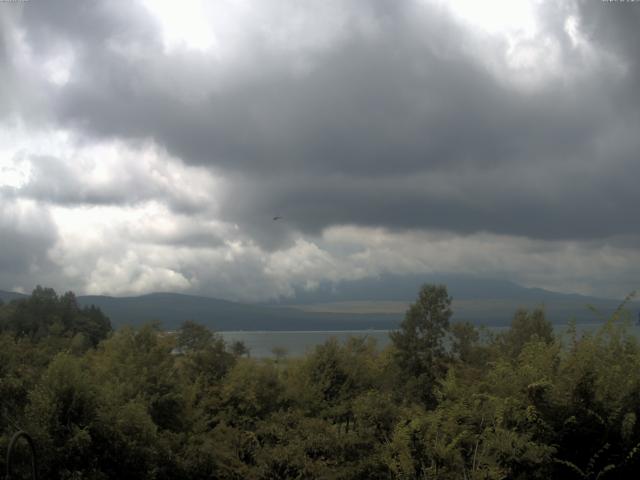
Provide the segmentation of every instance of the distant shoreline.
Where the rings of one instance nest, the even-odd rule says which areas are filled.
[[[250,355],[255,358],[271,358],[275,348],[281,348],[286,351],[288,357],[299,357],[307,354],[318,346],[333,338],[342,343],[351,338],[369,338],[374,339],[378,348],[385,348],[391,341],[389,335],[394,329],[362,329],[339,330],[330,330],[254,330],[216,331],[227,342],[242,341],[249,349]],[[594,332],[603,326],[605,322],[575,323],[577,333],[579,337],[584,333]],[[560,340],[568,337],[570,323],[553,324],[554,331]],[[509,324],[499,326],[485,326],[485,332],[500,333],[510,329]],[[640,326],[630,322],[628,331],[631,336],[640,337]]]
[[[217,333],[226,334],[244,334],[248,333],[255,334],[327,334],[336,333],[340,334],[351,333],[364,333],[368,332],[375,333],[380,333],[391,332],[397,330],[393,328],[387,329],[359,329],[347,328],[349,329],[311,330],[251,330],[247,329],[243,330],[213,330]],[[479,324],[471,322],[477,328],[484,328],[496,330],[506,329],[510,328],[510,324],[493,325],[491,324]],[[598,321],[592,322],[581,322],[575,323],[575,327],[598,327],[603,326],[606,322]],[[566,323],[551,323],[554,329],[565,327],[572,325],[567,321]],[[630,322],[630,327],[634,327],[638,326],[634,322]]]

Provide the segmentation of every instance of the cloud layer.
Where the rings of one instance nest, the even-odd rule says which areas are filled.
[[[3,227],[1,288],[29,288],[44,281],[83,292],[123,294],[172,289],[255,301],[293,293],[293,287],[313,288],[319,281],[371,276],[382,273],[459,272],[504,277],[531,285],[606,295],[624,295],[640,277],[640,225],[634,219],[639,199],[640,158],[639,36],[640,6],[580,1],[531,1],[528,13],[511,12],[514,20],[498,26],[487,21],[501,13],[464,10],[464,2],[316,1],[272,0],[249,5],[242,2],[186,2],[181,10],[167,2],[113,2],[78,6],[74,1],[32,2],[1,5],[0,66],[4,84],[0,94],[0,222]],[[498,8],[501,2],[488,1],[485,9]]]

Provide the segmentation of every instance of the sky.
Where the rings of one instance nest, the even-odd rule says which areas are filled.
[[[312,290],[322,283],[362,279],[389,274],[457,274],[499,279],[559,291],[621,298],[640,285],[640,2],[513,0],[259,0],[116,0],[97,2],[27,0],[0,4],[0,289],[28,292],[39,284],[83,294],[134,295],[157,291],[192,293],[245,302],[289,298],[297,288]]]

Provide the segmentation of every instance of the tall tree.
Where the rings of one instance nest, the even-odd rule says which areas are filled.
[[[510,329],[503,333],[498,338],[498,342],[509,356],[513,358],[518,356],[526,344],[535,339],[550,344],[554,341],[553,326],[546,318],[544,309],[539,307],[530,312],[525,309],[520,309],[515,312]]]
[[[452,313],[450,306],[452,299],[448,294],[446,286],[440,285],[424,284],[420,290],[417,301],[410,306],[401,325],[399,330],[391,333],[390,337],[396,349],[396,360],[404,373],[408,377],[407,384],[427,405],[434,405],[434,387],[435,381],[443,376],[446,370],[446,355],[444,340],[449,328],[449,323]]]
[[[178,331],[177,343],[177,347],[184,353],[197,351],[205,349],[209,346],[214,339],[214,334],[207,327],[190,320],[185,320]]]

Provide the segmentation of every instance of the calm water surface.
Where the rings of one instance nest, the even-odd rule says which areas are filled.
[[[334,336],[338,341],[343,342],[352,337],[362,337],[373,338],[377,343],[378,347],[383,348],[390,343],[388,334],[391,330],[358,330],[354,331],[248,331],[220,332],[226,341],[230,342],[239,340],[244,342],[249,349],[252,357],[262,358],[274,356],[273,349],[277,347],[284,348],[288,356],[299,356],[304,355],[329,339]],[[579,333],[596,331],[602,324],[579,324],[575,326]],[[557,333],[564,334],[569,327],[565,323],[553,326]],[[640,326],[635,325],[629,328],[629,332],[640,338]],[[498,333],[508,327],[486,327],[489,331]]]

